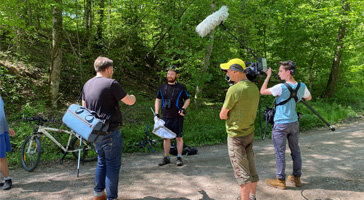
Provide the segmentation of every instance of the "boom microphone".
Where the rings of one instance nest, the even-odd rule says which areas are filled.
[[[213,30],[215,29],[215,27],[219,25],[227,19],[228,15],[229,15],[227,6],[222,6],[219,10],[210,15],[201,22],[196,28],[196,32],[202,37],[204,37]]]

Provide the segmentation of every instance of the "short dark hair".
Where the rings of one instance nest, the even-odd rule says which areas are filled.
[[[94,64],[95,71],[98,72],[105,71],[108,67],[113,66],[113,61],[110,59],[106,57],[99,56],[95,61]]]
[[[289,70],[290,70],[292,75],[295,73],[296,67],[296,63],[290,60],[286,61],[282,61],[278,64],[281,66],[283,66],[286,71]]]

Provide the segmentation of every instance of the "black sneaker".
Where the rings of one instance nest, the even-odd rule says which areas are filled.
[[[181,157],[177,157],[176,165],[179,166],[183,166],[183,162]]]
[[[159,166],[162,166],[170,163],[170,158],[169,157],[165,157],[163,158],[161,163],[159,163]]]
[[[10,178],[9,180],[5,180],[5,182],[3,186],[2,187],[3,190],[7,190],[11,189],[12,185],[12,181]]]
[[[0,186],[1,188],[4,184],[4,182],[0,182]]]

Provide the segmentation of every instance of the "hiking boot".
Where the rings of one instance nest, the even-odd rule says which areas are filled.
[[[170,163],[170,158],[169,157],[165,157],[163,158],[161,163],[159,163],[159,166],[162,166]]]
[[[288,181],[293,182],[296,187],[301,187],[302,185],[300,179],[300,177],[297,177],[293,175],[289,175],[287,178]]]
[[[2,187],[3,190],[7,190],[11,189],[12,185],[12,181],[10,178],[9,180],[5,180],[5,181]]]
[[[270,186],[280,189],[284,190],[286,188],[286,184],[285,180],[281,180],[276,177],[276,179],[267,179],[265,180],[266,184],[268,184]]]
[[[103,195],[99,196],[95,196],[94,195],[93,200],[107,200],[107,197],[105,193]]]
[[[179,166],[183,166],[183,162],[181,157],[177,157],[176,165]]]

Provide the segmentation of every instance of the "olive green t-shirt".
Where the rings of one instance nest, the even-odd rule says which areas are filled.
[[[226,121],[226,131],[229,137],[235,137],[246,136],[254,131],[254,123],[259,102],[259,92],[257,86],[249,80],[244,80],[235,84],[228,89],[224,103],[223,107],[229,110],[228,114],[228,118]]]

